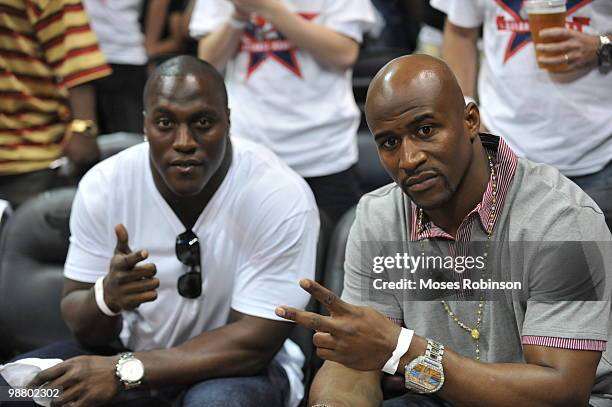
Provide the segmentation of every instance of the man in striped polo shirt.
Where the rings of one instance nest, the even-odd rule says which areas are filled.
[[[78,166],[86,166],[97,160],[99,153],[96,140],[94,91],[89,82],[110,74],[110,69],[98,47],[97,40],[89,25],[89,21],[80,0],[51,1],[47,0],[0,0],[0,95],[3,101],[0,105],[0,197],[18,205],[28,198],[54,185],[58,177],[50,165],[62,155],[66,155]]]
[[[417,55],[395,59],[378,73],[369,88],[366,106],[367,121],[378,145],[381,161],[395,182],[362,197],[347,243],[343,299],[310,280],[301,281],[301,286],[328,307],[330,318],[285,307],[277,308],[277,314],[316,330],[313,340],[319,355],[327,360],[315,379],[310,395],[310,406],[351,407],[473,407],[612,406],[612,353],[606,347],[610,334],[610,281],[612,256],[610,235],[601,210],[582,190],[552,167],[517,157],[501,138],[479,133],[480,119],[476,104],[465,105],[459,84],[445,62],[429,56]],[[410,392],[383,402],[381,387],[382,370]],[[500,283],[512,283],[510,289],[497,290]]]

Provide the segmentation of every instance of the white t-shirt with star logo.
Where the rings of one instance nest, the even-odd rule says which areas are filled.
[[[481,64],[478,85],[481,115],[485,125],[494,133],[503,137],[515,152],[534,161],[553,165],[567,176],[576,176],[590,174],[601,170],[612,158],[612,73],[604,73],[595,68],[576,80],[570,81],[560,76],[554,77],[537,67],[534,48],[525,11],[521,10],[522,0],[430,0],[432,6],[446,13],[453,24],[469,28],[483,26],[484,57]],[[567,27],[593,35],[601,35],[612,32],[612,0],[567,0]]]
[[[302,176],[311,177],[328,175],[344,171],[357,161],[356,133],[360,122],[360,112],[355,102],[352,90],[352,70],[340,71],[322,66],[307,52],[296,47],[263,18],[254,16],[243,33],[239,52],[226,64],[225,75],[232,115],[232,134],[236,137],[244,137],[262,143],[270,148]],[[372,27],[375,21],[374,9],[369,0],[282,0],[287,7],[304,18],[350,37],[358,42],[362,42],[362,35]],[[191,37],[198,38],[218,29],[222,24],[228,21],[233,12],[233,5],[227,0],[197,0],[190,24]]]

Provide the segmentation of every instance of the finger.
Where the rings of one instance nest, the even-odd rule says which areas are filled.
[[[575,48],[574,45],[571,41],[561,41],[563,42],[545,43],[541,43],[536,45],[536,49],[541,52],[547,52],[564,53],[569,52]]]
[[[339,355],[334,351],[329,349],[323,348],[317,348],[316,351],[317,356],[324,360],[332,361],[340,363],[339,362]]]
[[[538,62],[539,62],[544,65],[550,66],[564,64],[570,64],[576,59],[571,55],[573,54],[564,54],[564,55],[556,56],[543,56],[538,58]],[[564,56],[567,55],[567,59],[566,56]]]
[[[323,348],[333,350],[336,348],[336,340],[331,334],[324,332],[316,332],[313,336],[313,344],[318,348]]]
[[[115,230],[117,241],[115,251],[115,253],[122,253],[126,254],[131,252],[128,242],[128,232],[123,224],[118,224],[115,226]]]
[[[142,251],[132,252],[128,254],[116,254],[113,258],[115,269],[126,271],[131,271],[136,265],[138,263],[144,260],[148,257],[148,252],[145,250],[140,250]]]
[[[317,300],[321,303],[332,313],[341,313],[349,311],[350,306],[339,298],[336,294],[314,281],[307,279],[302,279],[299,283],[302,289],[308,292]]]
[[[142,293],[129,295],[124,298],[124,302],[125,304],[124,308],[127,310],[132,310],[136,308],[140,305],[144,303],[151,302],[156,300],[158,295],[156,291],[148,291]]]
[[[149,279],[143,279],[136,281],[131,282],[126,284],[121,287],[121,293],[125,296],[135,294],[143,293],[149,291],[154,291],[158,288],[160,283],[158,278],[151,278]]]
[[[540,38],[544,38],[548,39],[553,38],[562,38],[560,39],[570,38],[572,35],[571,30],[566,28],[556,27],[547,28],[540,30],[539,34]]]
[[[61,398],[57,398],[52,400],[51,406],[53,407],[58,406],[62,406],[74,401],[77,400],[81,393],[83,388],[82,385],[77,385],[66,389],[64,387]]]
[[[291,307],[283,306],[276,308],[275,312],[277,316],[293,321],[302,326],[316,331],[331,332],[337,331],[336,330],[335,324],[331,317],[324,316],[311,312],[299,310]]]
[[[57,365],[42,371],[37,374],[34,378],[29,384],[28,387],[38,387],[59,377],[63,375],[67,370],[69,366],[65,363],[60,363]]]
[[[156,268],[155,264],[151,263],[144,264],[140,264],[129,270],[125,271],[117,271],[116,276],[117,281],[121,284],[125,284],[133,281],[137,281],[145,279],[149,279],[155,276],[156,272]]]

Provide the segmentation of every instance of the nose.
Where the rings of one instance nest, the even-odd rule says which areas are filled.
[[[412,141],[409,137],[403,137],[399,151],[398,164],[399,169],[404,171],[407,173],[411,173],[423,163],[426,159],[426,154],[421,150],[417,144]]]
[[[184,123],[179,125],[174,141],[173,146],[174,150],[179,152],[188,154],[194,152],[197,147],[197,143],[192,134],[188,126]]]

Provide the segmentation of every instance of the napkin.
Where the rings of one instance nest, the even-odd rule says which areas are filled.
[[[24,387],[28,385],[40,371],[50,368],[62,362],[62,359],[49,359],[27,358],[3,365],[0,364],[0,374],[11,387]],[[50,398],[40,398],[38,397],[33,399],[36,404],[46,407],[50,406],[52,399]]]

